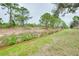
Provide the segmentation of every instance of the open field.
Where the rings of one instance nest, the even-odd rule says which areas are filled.
[[[16,55],[22,55],[20,56],[29,55],[37,55],[35,56],[40,55],[48,55],[46,56],[53,55],[79,55],[79,30],[77,29],[67,29],[53,34],[48,35],[38,38],[37,38],[27,41],[17,44],[10,46],[4,47],[0,49],[0,55],[3,55],[1,56],[6,55],[13,55],[11,56]]]

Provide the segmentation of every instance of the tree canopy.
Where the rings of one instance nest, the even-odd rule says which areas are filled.
[[[55,3],[54,5],[57,7],[51,11],[53,12],[55,16],[59,16],[59,14],[63,13],[63,16],[68,13],[73,13],[78,9],[79,5],[79,3]]]
[[[43,24],[46,28],[48,28],[50,19],[51,19],[51,17],[50,13],[46,13],[44,14],[40,17],[40,21],[42,25]]]
[[[72,28],[75,27],[79,28],[79,16],[74,16],[73,18],[73,22],[72,20],[70,27]]]
[[[18,24],[20,21],[20,24],[24,25],[24,21],[29,19],[29,13],[28,9],[20,6],[19,4],[15,3],[0,3],[1,8],[3,9],[7,9],[7,11],[5,15],[9,14],[9,22],[10,26],[12,26],[16,25],[16,20],[18,20]]]
[[[46,28],[50,27],[55,28],[67,28],[67,26],[63,20],[62,20],[58,17],[54,15],[51,15],[50,13],[47,13],[43,14],[40,18],[40,22],[42,25],[43,26],[47,27]]]

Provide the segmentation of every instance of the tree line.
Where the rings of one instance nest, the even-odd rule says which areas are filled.
[[[19,6],[19,4],[15,3],[0,3],[1,9],[5,10],[6,8],[7,10],[7,11],[5,15],[7,15],[8,13],[9,17],[9,25],[12,26],[16,26],[14,25],[18,24],[22,26],[24,26],[24,25],[30,17],[29,16],[29,12],[27,8]],[[1,20],[1,19],[0,18],[0,20]]]
[[[47,12],[40,16],[40,21],[39,19],[40,25],[41,26],[42,26],[46,28],[46,29],[50,27],[53,28],[68,28],[68,27],[64,21],[59,17],[60,13],[62,16],[66,16],[64,15],[70,13],[75,13],[76,11],[77,9],[78,11],[79,3],[54,3],[53,6],[54,4],[56,8],[54,9],[52,9],[52,14],[48,13]],[[27,8],[23,7],[22,8],[19,4],[15,3],[0,3],[1,8],[2,10],[6,10],[7,9],[5,16],[6,15],[8,14],[9,16],[9,22],[8,23],[10,27],[18,25],[22,26],[26,25],[28,20],[33,17],[30,17],[30,12]],[[73,22],[71,22],[70,26],[71,28],[76,27],[78,27],[79,25],[79,17],[78,16],[74,16],[73,18]],[[0,24],[2,24],[2,18],[0,18]],[[32,25],[34,24],[29,24]]]
[[[43,14],[40,18],[40,22],[41,26],[47,27],[45,28],[47,29],[48,27],[55,28],[68,28],[68,27],[63,20],[62,21],[59,17],[49,14],[51,13],[47,13]]]

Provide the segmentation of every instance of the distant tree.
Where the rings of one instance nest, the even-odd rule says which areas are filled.
[[[19,23],[20,21],[20,23],[23,27],[24,25],[27,21],[30,17],[31,18],[30,16],[29,18],[29,13],[28,9],[24,8],[25,7],[20,7],[18,10],[18,14],[16,14],[16,19]]]
[[[8,9],[7,14],[9,14],[9,21],[10,25],[14,25],[15,22],[14,21],[12,17],[13,13],[13,11],[17,8],[15,7],[19,5],[15,3],[0,3],[1,7],[2,5],[2,9],[8,8],[6,9]]]
[[[71,28],[76,27],[78,27],[79,29],[79,16],[74,16],[73,19],[73,21],[70,26]]]
[[[56,27],[57,23],[58,21],[59,23],[59,21],[58,17],[51,15],[50,26],[54,28]]]
[[[54,15],[51,15],[50,13],[46,13],[42,15],[40,21],[40,23],[46,27],[46,28],[50,27],[55,28],[68,28],[68,27],[63,20],[62,20],[58,17]]]
[[[40,18],[40,23],[44,25],[46,28],[47,29],[48,28],[51,17],[50,13],[47,13],[43,14]]]
[[[16,13],[19,13],[17,11],[20,6],[18,5],[20,4],[14,3],[13,6],[13,13],[12,14],[13,18],[13,22],[12,22],[15,27],[16,24],[16,20],[15,22],[16,18]]]
[[[62,21],[59,17],[55,16],[52,16],[52,17],[50,21],[50,26],[54,28],[68,28],[68,27],[63,20]]]
[[[3,21],[1,17],[0,19],[0,24],[2,24],[2,20]]]
[[[19,24],[19,21],[21,25],[24,26],[24,25],[29,18],[32,18],[30,17],[29,16],[29,12],[27,8],[21,7],[20,8],[19,4],[15,3],[0,3],[1,7],[2,5],[2,9],[3,9],[7,8],[8,10],[6,14],[9,14],[10,18],[9,16],[9,22],[11,26],[14,25],[12,26],[16,25],[17,22],[15,21],[17,20]]]

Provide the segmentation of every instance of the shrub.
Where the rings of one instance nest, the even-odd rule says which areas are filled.
[[[21,41],[26,41],[31,39],[34,38],[32,34],[20,34],[18,37],[17,35],[18,39],[21,39]]]
[[[24,34],[14,35],[7,36],[0,38],[1,40],[0,39],[1,44],[0,42],[1,47],[3,44],[4,46],[9,45],[13,45],[20,42],[25,41],[31,40],[32,39],[36,37],[34,36],[30,33],[25,34],[24,32]]]
[[[34,38],[40,37],[48,34],[50,34],[54,31],[48,31],[50,30],[43,32],[39,33],[39,32],[28,33],[24,33],[17,35],[11,35],[3,37],[0,38],[0,46],[13,45],[17,43],[30,40]],[[56,31],[55,29],[54,33]]]
[[[29,40],[34,38],[36,37],[32,35],[34,34],[28,34],[27,36],[27,40]]]
[[[8,45],[12,45],[17,43],[16,42],[17,39],[15,35],[11,35],[11,36],[8,37],[8,35],[5,39],[5,43]]]

